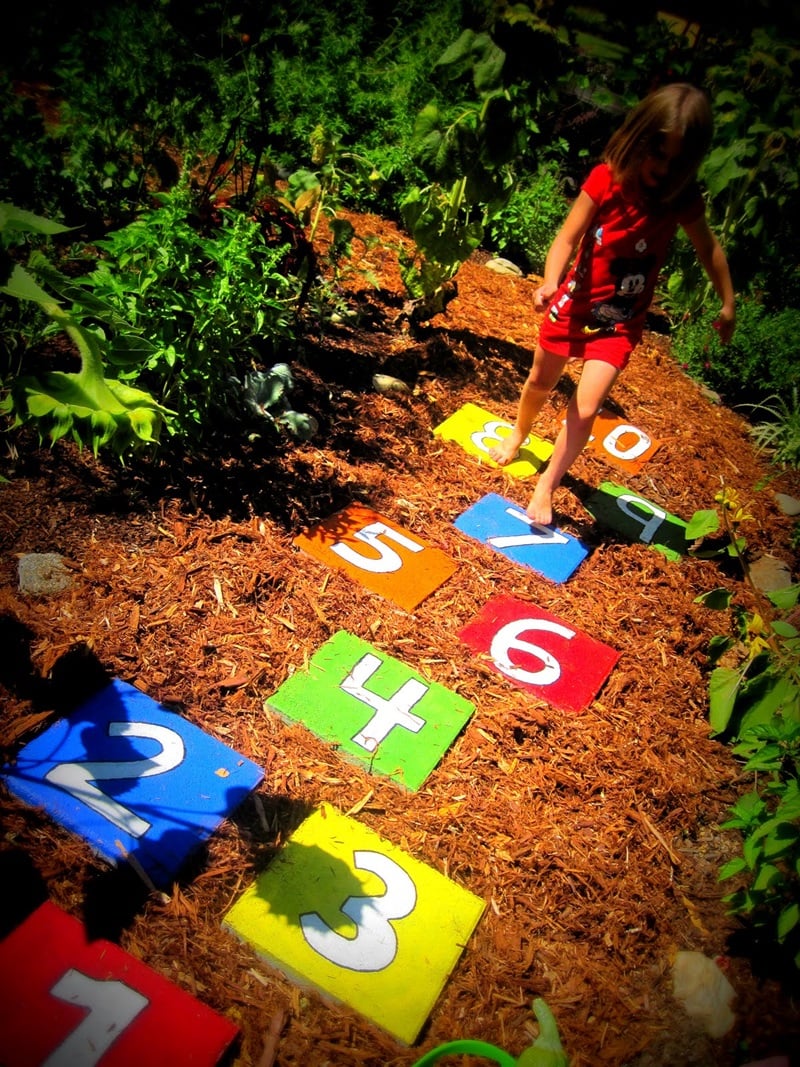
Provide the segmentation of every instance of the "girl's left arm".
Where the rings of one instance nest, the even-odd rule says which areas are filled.
[[[722,304],[717,326],[721,341],[726,344],[733,334],[736,320],[735,295],[727,259],[721,245],[709,226],[704,214],[697,219],[683,226],[696,251],[699,260],[711,282]]]

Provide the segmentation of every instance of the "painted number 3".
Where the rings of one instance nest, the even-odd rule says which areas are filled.
[[[417,897],[415,885],[408,873],[390,858],[378,852],[357,850],[353,853],[354,867],[372,872],[384,882],[387,891],[381,896],[349,896],[340,909],[356,926],[355,937],[347,937],[335,931],[315,911],[300,915],[300,925],[306,941],[319,954],[336,965],[358,972],[375,972],[385,969],[393,962],[397,951],[397,936],[390,921],[407,917],[414,909]]]

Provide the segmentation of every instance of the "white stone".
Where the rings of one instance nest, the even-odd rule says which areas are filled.
[[[775,493],[775,499],[778,506],[783,513],[788,516],[795,516],[800,515],[800,500],[782,493]]]
[[[64,591],[72,584],[72,577],[61,556],[56,553],[29,553],[20,557],[18,567],[19,587],[21,592],[43,596],[50,595]]]
[[[500,274],[510,274],[518,276],[522,276],[523,272],[516,264],[506,259],[499,257],[495,257],[486,261],[485,266],[488,269]]]

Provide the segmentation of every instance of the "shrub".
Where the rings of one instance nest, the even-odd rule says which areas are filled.
[[[497,252],[513,261],[525,271],[541,275],[549,247],[567,212],[569,205],[564,194],[562,181],[554,164],[550,163],[541,166],[534,176],[522,182],[512,193],[508,202],[490,221],[487,228],[490,244]]]
[[[791,307],[772,313],[752,297],[740,301],[737,313],[737,324],[733,339],[726,347],[721,344],[713,324],[717,313],[716,304],[685,320],[674,334],[673,347],[674,356],[692,376],[719,392],[728,404],[759,403],[774,395],[787,396],[792,386],[800,380],[800,368],[797,361],[797,339],[800,334],[800,310]]]

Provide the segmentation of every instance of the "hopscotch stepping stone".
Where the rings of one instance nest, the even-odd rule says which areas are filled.
[[[575,538],[554,527],[540,525],[529,518],[520,506],[495,494],[488,494],[456,518],[454,525],[463,532],[515,562],[527,567],[557,583],[565,582],[588,555],[588,548]]]
[[[687,525],[684,521],[630,490],[610,482],[602,482],[594,493],[583,502],[586,509],[597,521],[623,534],[629,541],[647,543],[673,561],[688,553],[688,543],[685,536]]]
[[[370,829],[326,804],[310,815],[283,845],[277,857],[229,910],[222,927],[251,945],[262,958],[295,980],[353,1008],[403,1043],[413,1044],[486,907],[483,901],[445,876],[397,848]]]
[[[14,763],[6,766],[2,774],[10,791],[30,805],[43,807],[55,820],[83,838],[103,857],[114,864],[130,855],[159,887],[170,885],[187,859],[263,778],[264,770],[129,684],[115,679],[66,718],[61,719],[23,748]]]
[[[311,555],[329,566],[342,570],[361,584],[408,611],[412,611],[455,572],[458,565],[443,552],[427,544],[362,504],[354,503],[296,538],[294,543]]]
[[[89,940],[84,925],[52,903],[46,901],[0,943],[0,1062],[6,1067],[144,1067],[174,1067],[178,1064],[214,1067],[238,1033],[237,1026],[112,943],[102,939]]]
[[[528,690],[561,710],[578,712],[587,707],[597,694],[619,658],[618,652],[540,608],[511,597],[498,597],[485,604],[478,616],[459,632],[459,638],[473,650],[488,657],[492,668],[521,688]]]
[[[601,408],[595,418],[588,448],[613,465],[631,474],[638,473],[660,446],[661,442],[652,439],[643,431],[617,416]]]
[[[306,670],[291,675],[264,706],[304,725],[325,740],[334,744],[343,755],[365,765],[371,773],[387,775],[413,791],[420,787],[474,711],[474,705],[439,684],[422,678],[401,662],[377,651],[363,640],[340,630],[315,653]]]
[[[488,450],[509,436],[513,428],[512,424],[498,418],[490,412],[472,403],[468,403],[432,430],[435,436],[460,444],[467,453],[478,457],[481,461],[497,467]],[[516,478],[526,478],[536,473],[553,452],[553,444],[531,435],[524,442],[517,459],[500,469]]]

